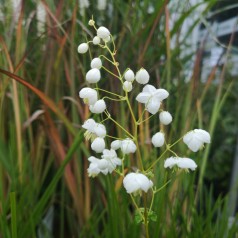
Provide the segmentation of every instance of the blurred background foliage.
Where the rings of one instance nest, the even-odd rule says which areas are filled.
[[[0,163],[0,237],[139,237],[144,235],[143,226],[135,224],[133,216],[134,210],[129,198],[115,175],[93,179],[87,177],[87,158],[91,152],[88,145],[84,140],[81,125],[89,115],[88,110],[78,98],[78,92],[85,84],[84,76],[88,69],[90,60],[103,52],[95,47],[90,47],[90,54],[78,55],[77,46],[81,43],[91,39],[95,33],[88,25],[88,20],[93,16],[98,26],[102,25],[108,27],[115,40],[118,51],[116,57],[122,72],[129,67],[135,71],[143,67],[149,71],[151,84],[165,88],[171,93],[164,107],[174,116],[173,124],[165,130],[169,141],[174,141],[190,129],[201,128],[210,131],[213,144],[197,154],[190,153],[181,142],[175,149],[182,154],[195,159],[199,166],[195,174],[173,173],[164,170],[162,163],[155,167],[155,181],[162,186],[169,177],[173,181],[157,196],[154,209],[158,218],[156,222],[150,224],[151,237],[234,237],[237,233],[237,224],[229,220],[230,215],[227,210],[227,198],[230,184],[237,134],[237,79],[230,72],[229,57],[233,52],[237,53],[237,35],[231,34],[223,45],[225,61],[212,67],[206,79],[202,79],[202,63],[205,52],[203,43],[196,44],[195,50],[190,41],[195,28],[208,28],[211,21],[208,14],[219,9],[225,15],[227,5],[220,5],[222,1],[210,0],[198,1],[152,0],[138,1],[134,0],[124,1],[119,0],[107,1],[105,8],[96,1],[81,1],[49,0],[35,1],[31,0],[17,1],[15,7],[10,0],[3,0],[0,4]],[[158,130],[159,120],[156,116],[150,123],[140,128],[140,139],[144,157],[152,161],[160,152],[150,147],[150,135]],[[109,105],[109,109],[122,125],[128,126],[128,117],[126,108]],[[121,92],[119,86],[105,73],[100,84],[101,88]],[[141,88],[137,87],[131,94],[132,102]],[[140,114],[141,108],[134,103],[134,110]],[[111,67],[108,63],[104,62],[106,67]],[[113,131],[113,125],[107,125]],[[237,9],[236,3],[232,8]]]

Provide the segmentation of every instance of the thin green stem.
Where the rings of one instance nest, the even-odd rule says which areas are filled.
[[[116,75],[109,70],[103,66],[101,67],[110,74],[119,79],[120,79],[120,77]]]
[[[113,119],[109,113],[109,111],[108,113],[105,109],[105,113],[111,121],[112,121],[120,128],[125,132],[126,132],[127,136],[128,135],[133,139],[134,139],[133,135],[129,132],[122,126],[116,121]]]
[[[97,90],[102,91],[106,93],[110,94],[123,99],[125,100],[123,96],[116,94],[106,90],[105,90],[97,87],[93,89]]]
[[[114,62],[109,59],[105,56],[103,55],[99,55],[99,58],[102,57],[108,61],[109,62],[113,64],[114,66]]]

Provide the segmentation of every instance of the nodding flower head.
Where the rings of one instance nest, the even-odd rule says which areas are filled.
[[[142,68],[136,73],[136,77],[135,77],[137,82],[141,84],[147,84],[149,81],[149,77],[150,79],[149,73],[143,68]]]
[[[79,97],[83,99],[85,101],[83,102],[89,105],[94,105],[98,99],[97,95],[97,91],[91,88],[87,87],[86,87],[82,89],[81,89],[79,93]]]
[[[137,194],[142,192],[140,191],[145,191],[143,192],[147,193],[149,189],[153,186],[153,182],[147,178],[144,174],[138,173],[130,173],[126,175],[123,180],[123,184],[127,192],[127,193],[131,194],[132,193]]]
[[[83,43],[79,45],[78,48],[78,53],[83,54],[87,52],[89,47],[88,48],[88,44],[87,43]]]
[[[101,78],[101,74],[99,69],[95,68],[94,68],[90,70],[89,70],[86,75],[86,81],[89,83],[95,83],[99,82],[99,81]]]
[[[169,157],[171,158],[167,158],[164,163],[164,167],[167,168],[174,168],[172,167],[177,166],[179,168],[187,170],[195,170],[197,168],[197,164],[191,159],[189,158],[173,157]]]
[[[108,37],[109,35],[110,37],[110,31],[105,27],[102,26],[98,28],[97,31],[97,36],[101,38],[102,39],[107,39]]]
[[[211,137],[210,139],[210,135],[207,131],[200,129],[194,129],[186,134],[183,138],[184,143],[188,146],[188,148],[194,152],[197,152],[204,144],[205,143],[210,143]]]

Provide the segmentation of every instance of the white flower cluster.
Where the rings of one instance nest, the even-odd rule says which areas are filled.
[[[95,121],[94,119],[90,118],[83,123],[82,127],[86,129],[85,136],[86,139],[91,139],[91,149],[96,153],[102,153],[101,158],[91,156],[87,159],[90,163],[88,170],[89,177],[94,177],[101,173],[105,175],[114,171],[118,166],[122,165],[122,172],[116,171],[124,177],[123,184],[127,193],[140,194],[142,191],[146,193],[153,186],[153,182],[142,172],[124,174],[124,160],[128,154],[132,154],[139,150],[138,145],[138,138],[128,133],[126,138],[113,140],[110,145],[110,149],[106,149],[105,137],[113,138],[115,137],[107,135],[106,129],[104,125]],[[126,99],[126,103],[130,103],[128,97],[128,93],[132,91],[134,82],[144,85],[142,90],[136,97],[137,102],[144,104],[144,110],[148,111],[152,116],[159,112],[159,117],[161,128],[171,123],[173,119],[170,113],[161,109],[161,105],[166,98],[170,95],[167,90],[160,88],[156,89],[153,85],[149,84],[150,76],[147,70],[142,68],[135,73],[129,67],[123,74],[115,75],[121,82],[121,86],[124,91],[124,95],[120,96],[118,101]],[[109,30],[103,26],[96,28],[93,18],[88,24],[96,29],[96,34],[90,42],[82,43],[78,46],[78,51],[81,55],[87,52],[91,43],[109,51],[114,61],[108,60],[118,69],[118,64],[113,57],[116,51],[112,52],[108,47],[108,42],[114,42]],[[104,112],[107,117],[104,121],[112,118],[106,109],[107,107],[104,99],[110,99],[109,97],[99,98],[99,92],[98,88],[84,87],[79,91],[79,97],[83,99],[84,103],[88,105],[91,113],[100,114]],[[192,152],[196,152],[202,147],[204,143],[210,143],[210,136],[208,132],[200,129],[196,129],[187,133],[183,138],[184,142]],[[97,84],[101,79],[101,69],[105,69],[109,72],[104,66],[100,57],[93,58],[90,64],[91,68],[86,74],[86,82],[89,84]],[[197,166],[195,162],[190,158],[174,157],[170,157],[165,160],[164,165],[165,168],[178,168],[186,170],[195,170]],[[167,150],[171,152],[170,145],[166,143],[165,135],[162,129],[152,136],[151,141],[154,147],[161,147],[165,145]],[[142,117],[137,122],[134,118],[135,127],[144,121]],[[118,149],[122,159],[118,158],[117,151]],[[141,171],[145,171],[142,164]],[[105,60],[109,59],[105,56]],[[101,91],[107,92],[105,89]],[[108,92],[113,95],[118,95]]]

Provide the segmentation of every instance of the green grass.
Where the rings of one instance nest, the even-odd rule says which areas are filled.
[[[165,107],[173,116],[173,124],[165,131],[170,141],[175,141],[188,130],[200,127],[210,131],[212,138],[216,138],[221,121],[221,112],[232,106],[228,99],[235,94],[236,83],[230,77],[225,64],[218,84],[213,83],[215,75],[212,71],[207,83],[202,83],[198,74],[194,74],[189,82],[184,81],[184,65],[192,59],[192,55],[182,58],[180,53],[185,44],[184,40],[178,41],[174,50],[169,48],[171,37],[178,36],[184,21],[192,15],[198,7],[180,6],[181,16],[169,32],[167,25],[172,13],[167,6],[168,1],[145,1],[143,8],[138,1],[113,1],[113,17],[109,15],[109,11],[99,12],[93,4],[85,11],[85,15],[80,16],[76,0],[57,2],[49,0],[44,3],[47,13],[46,30],[37,36],[37,21],[34,14],[37,5],[32,2],[24,5],[22,15],[17,22],[13,23],[13,13],[8,1],[4,1],[3,8],[6,18],[4,23],[0,22],[0,175],[0,237],[36,237],[39,230],[47,237],[139,237],[144,234],[143,225],[138,225],[134,220],[135,210],[119,179],[114,174],[106,177],[101,175],[94,179],[88,178],[87,172],[88,164],[87,158],[91,153],[89,145],[85,142],[81,125],[89,115],[88,110],[78,97],[78,91],[86,85],[84,77],[89,68],[90,54],[78,56],[77,49],[78,44],[90,39],[93,33],[87,23],[93,14],[95,20],[109,28],[114,36],[118,51],[116,56],[122,73],[128,66],[135,71],[142,67],[147,68],[151,76],[151,84],[165,88],[170,91],[170,98]],[[162,161],[154,169],[154,179],[160,188],[168,179],[172,180],[155,198],[153,210],[157,215],[157,221],[149,224],[150,237],[233,237],[238,234],[235,223],[228,231],[227,195],[214,197],[211,188],[204,183],[210,158],[215,154],[216,148],[213,143],[197,154],[191,154],[181,142],[176,146],[175,150],[196,160],[200,168],[194,173],[174,173],[164,170]],[[143,143],[158,127],[159,120],[156,116],[148,123],[140,127],[139,137],[143,146],[142,153],[144,157],[153,160],[160,152]],[[122,105],[119,110],[111,105],[111,113],[123,126],[128,127],[128,109]],[[100,87],[114,91],[119,91],[116,83],[106,73]],[[188,30],[188,37],[195,25],[206,18],[208,11],[216,1],[210,1],[203,14]],[[130,96],[134,111],[140,115],[141,111],[133,101],[140,89],[138,87]],[[53,225],[51,232],[43,222],[52,208],[53,216],[49,216]],[[156,10],[151,14],[145,12],[149,2],[153,2]],[[95,48],[90,51],[92,57],[99,55],[102,51]],[[110,129],[120,137],[123,133],[112,125]],[[42,114],[32,117],[39,110],[43,110]],[[105,66],[113,70],[110,65],[105,62]],[[194,73],[199,62],[195,62]],[[33,19],[28,18],[32,12]]]

